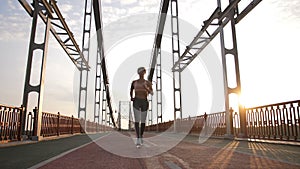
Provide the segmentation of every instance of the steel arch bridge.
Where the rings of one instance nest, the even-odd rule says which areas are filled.
[[[78,103],[78,118],[86,119],[86,111],[88,92],[87,93],[88,80],[88,76],[95,76],[94,102],[94,122],[105,124],[116,128],[120,127],[120,117],[116,119],[112,105],[112,101],[104,48],[104,40],[102,32],[103,27],[102,18],[102,10],[100,0],[85,0],[84,11],[84,22],[82,36],[82,45],[80,48],[74,37],[60,10],[55,0],[33,0],[31,4],[24,0],[19,0],[19,2],[32,19],[32,23],[25,82],[23,98],[23,105],[25,110],[21,115],[22,126],[20,131],[25,132],[26,114],[28,111],[28,101],[30,98],[29,94],[33,92],[38,93],[38,100],[36,104],[38,117],[36,123],[41,124],[42,118],[42,109],[44,86],[43,82],[45,77],[45,67],[47,55],[48,40],[51,32],[66,54],[77,68],[80,73],[80,83]],[[163,34],[168,13],[170,11],[172,39],[172,54],[173,62],[171,63],[173,80],[174,128],[176,132],[177,118],[182,119],[182,97],[181,74],[206,47],[219,34],[221,47],[225,103],[224,118],[226,124],[233,124],[229,100],[229,94],[234,94],[239,95],[241,91],[240,77],[235,26],[263,0],[252,0],[245,8],[241,9],[239,7],[240,0],[229,0],[228,6],[222,6],[221,0],[217,0],[217,7],[208,18],[203,22],[203,26],[183,52],[180,51],[180,33],[178,0],[162,0],[160,6],[156,32],[154,39],[150,63],[150,69],[148,80],[153,82],[154,73],[156,73],[156,103],[153,103],[150,97],[150,104],[156,104],[156,111],[150,107],[149,114],[156,112],[156,123],[163,123],[162,98],[162,81],[161,44],[163,40]],[[89,46],[88,39],[90,38],[92,27],[90,22],[94,22],[97,35],[98,48],[95,75],[89,73],[90,68],[89,63],[94,62],[90,60]],[[34,85],[30,83],[32,78],[31,73],[33,71],[32,60],[35,56],[35,50],[41,50],[43,60],[39,66],[40,72],[39,85]],[[234,65],[236,85],[234,88],[229,88],[228,83],[227,68],[226,63],[229,54],[234,57]],[[235,110],[239,113],[240,135],[246,135],[246,116],[244,108],[239,105],[239,110]],[[44,41],[40,44],[35,41],[37,34],[37,27],[39,18],[44,23],[45,29],[43,36]],[[230,137],[233,133],[232,125],[227,125],[225,134]],[[229,27],[229,32],[232,44],[226,44],[227,33],[224,27]],[[153,125],[154,120],[152,116],[148,116],[149,125]],[[41,125],[37,125],[37,133],[41,132]],[[233,46],[229,49],[225,46]]]

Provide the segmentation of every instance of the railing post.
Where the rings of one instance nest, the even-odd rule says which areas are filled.
[[[38,137],[39,136],[37,130],[38,132],[38,118],[39,114],[38,111],[39,111],[36,106],[33,110],[34,118],[33,127],[34,125],[33,130],[33,136]]]
[[[204,130],[205,134],[206,137],[207,134],[207,122],[206,124],[207,120],[207,116],[208,116],[205,111],[204,116],[204,128],[205,132]]]
[[[60,112],[58,112],[57,117],[57,136],[61,135],[60,134]]]
[[[17,137],[18,141],[21,141],[22,125],[23,125],[22,122],[22,115],[24,114],[24,110],[25,110],[23,105],[21,105],[19,114],[18,115],[18,126],[17,131],[18,129],[18,133]]]
[[[27,126],[25,128],[26,132],[24,133],[24,137],[25,139],[25,134],[28,138],[30,134],[32,137],[32,133],[28,132],[32,129],[28,127],[30,126],[31,128],[32,124],[32,120],[33,121],[35,120],[33,118],[35,117],[33,117],[31,112],[29,112],[27,116]],[[30,119],[30,124],[29,122]]]
[[[71,123],[71,134],[74,134],[74,116],[72,114]]]

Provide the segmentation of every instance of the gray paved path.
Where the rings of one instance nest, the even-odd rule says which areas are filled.
[[[96,139],[105,134],[95,134],[90,136],[84,135],[78,135],[57,139],[51,140],[47,140],[35,143],[21,144],[20,145],[14,144],[13,146],[5,147],[0,147],[0,169],[19,169],[28,168],[36,164],[48,159],[56,156],[62,153],[75,148],[84,144],[91,142],[92,139]]]

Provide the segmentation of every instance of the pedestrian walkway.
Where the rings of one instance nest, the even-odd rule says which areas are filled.
[[[23,142],[19,143],[13,143],[9,145],[11,146],[3,145],[0,148],[0,169],[17,169],[28,168],[53,157],[57,156],[70,150],[91,142],[93,139],[97,139],[105,134],[101,133],[100,134],[86,135],[74,135],[74,136],[57,139],[53,139],[37,142],[25,142],[25,145]]]
[[[219,139],[200,139],[196,136],[187,136],[175,146],[162,153],[152,156],[151,155],[157,153],[178,138],[178,134],[159,135],[159,140],[156,133],[147,133],[143,147],[141,149],[137,149],[134,144],[134,134],[129,132],[120,133],[118,132],[104,133],[88,135],[79,135],[55,140],[43,141],[37,143],[0,148],[0,169],[27,168],[58,169],[81,168],[87,168],[92,169],[101,168],[126,168],[135,169],[145,168],[154,169],[201,168],[296,168],[300,168],[300,146],[279,144],[262,143]],[[131,152],[137,155],[141,155],[142,158],[125,157],[124,152]],[[116,150],[120,150],[116,154]],[[124,154],[117,154],[119,152]]]

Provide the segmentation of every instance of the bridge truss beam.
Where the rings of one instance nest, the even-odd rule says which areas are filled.
[[[52,20],[50,26],[50,31],[57,41],[61,46],[74,64],[79,70],[84,69],[90,69],[90,67],[88,63],[85,59],[76,41],[65,20],[60,11],[58,6],[56,5],[56,1],[52,0],[49,3],[45,0],[33,0],[39,2],[42,8],[46,9],[46,13],[44,13],[40,11],[38,14],[42,20],[46,25],[47,21],[47,14]],[[35,8],[30,5],[26,0],[18,0],[28,14],[32,17],[33,17],[34,11]],[[81,66],[83,62],[83,67],[81,67]]]
[[[239,4],[240,0],[233,0],[235,1],[230,1],[230,3],[223,12],[220,8],[221,7],[217,7],[211,16],[205,22],[204,20],[204,24],[201,29],[191,43],[187,46],[185,51],[184,52],[180,57],[180,58],[172,68],[172,71],[178,71],[182,72],[195,58],[199,55],[212,40],[219,34],[223,27],[224,27],[228,24],[231,19],[231,11],[236,10],[236,12],[234,18],[234,23],[237,23],[241,21],[256,5],[262,1],[263,0],[253,0],[242,12],[238,13],[237,12],[238,2]],[[210,32],[208,30],[215,30]]]

